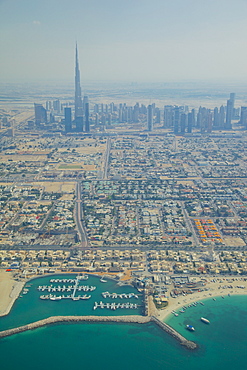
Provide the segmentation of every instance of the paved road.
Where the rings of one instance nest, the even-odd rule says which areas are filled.
[[[189,230],[192,232],[193,239],[196,246],[198,247],[200,244],[199,238],[198,238],[196,234],[190,218],[189,217],[183,201],[180,201],[181,207],[182,207],[182,211],[187,228]]]
[[[81,184],[79,180],[76,185],[76,200],[75,215],[75,219],[79,236],[81,243],[81,247],[83,248],[87,248],[89,245],[85,228],[83,221],[83,213],[81,195]]]
[[[111,143],[111,139],[109,138],[107,138],[106,151],[105,153],[104,164],[103,179],[105,180],[107,179],[108,169],[109,156],[110,152]]]

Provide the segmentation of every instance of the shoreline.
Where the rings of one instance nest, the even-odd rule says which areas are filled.
[[[234,296],[247,296],[247,288],[243,289],[240,290],[242,291],[238,291],[230,289],[226,289],[223,291],[211,291],[210,293],[206,294],[203,292],[198,293],[190,297],[190,296],[174,298],[173,299],[165,309],[160,310],[156,310],[156,316],[159,320],[164,321],[166,322],[169,316],[172,315],[172,311],[176,311],[181,309],[184,306],[195,303],[196,302],[202,302],[206,300],[217,298],[224,296],[224,297],[229,295],[229,293],[231,297]]]
[[[168,318],[172,313],[189,304],[219,297],[223,297],[228,295],[233,296],[247,296],[247,289],[245,285],[241,285],[243,280],[247,284],[247,278],[241,278],[231,277],[222,279],[217,277],[207,282],[203,291],[198,291],[191,294],[177,296],[176,298],[170,297],[168,306],[166,308],[159,310],[154,305],[152,296],[148,296],[147,303],[147,315],[145,316],[138,315],[120,316],[95,316],[91,315],[87,316],[54,316],[22,326],[0,332],[0,338],[8,336],[47,325],[65,322],[95,322],[134,323],[141,324],[151,322],[158,326],[164,331],[173,337],[182,345],[191,350],[198,348],[198,345],[194,342],[190,341],[184,337],[172,327],[167,324]],[[6,281],[7,288],[12,288],[10,292],[5,288],[5,296],[0,298],[5,298],[7,306],[4,311],[0,313],[0,317],[8,315],[25,284],[35,279],[44,277],[45,275],[33,277],[24,281],[14,281],[12,275],[5,275],[5,279],[1,283]],[[0,301],[1,305],[0,307],[3,307],[3,302]],[[48,274],[51,275],[60,275],[57,273],[55,274]],[[94,276],[101,277],[98,275],[90,274]],[[6,290],[9,293],[7,297]]]
[[[5,316],[9,314],[15,302],[19,296],[23,288],[26,283],[27,282],[16,282],[16,283],[13,287],[11,292],[9,296],[11,299],[11,300],[3,312],[0,313],[0,317],[1,317]]]
[[[229,295],[233,296],[238,295],[247,295],[247,279],[239,277],[226,276],[224,277],[209,277],[215,280],[214,282],[208,282],[204,291],[196,292],[190,295],[183,296],[179,296],[175,298],[170,297],[168,306],[163,309],[156,309],[151,295],[148,300],[148,313],[150,317],[153,316],[157,318],[160,322],[165,322],[172,313],[172,311],[176,311],[187,305],[195,302]],[[16,300],[19,296],[24,286],[29,282],[43,277],[64,274],[72,274],[66,272],[58,273],[54,273],[46,275],[37,275],[23,281],[14,281],[12,275],[6,275],[6,272],[1,272],[2,275],[5,274],[6,281],[10,285],[6,288],[11,288],[5,296],[0,295],[0,318],[9,314]],[[238,286],[242,284],[242,279],[246,279],[244,288],[238,288]],[[102,275],[100,274],[86,274],[99,277]],[[118,281],[111,276],[108,278],[117,282]],[[230,283],[231,287],[225,287]]]
[[[8,315],[11,310],[12,307],[16,300],[19,296],[21,291],[26,283],[26,280],[18,281],[17,282],[14,278],[13,273],[11,273],[0,270],[0,317]]]

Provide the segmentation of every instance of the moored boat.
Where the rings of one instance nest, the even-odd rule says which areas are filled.
[[[210,322],[209,320],[203,317],[201,317],[201,321],[207,324],[211,323]]]
[[[191,325],[186,325],[187,330],[191,331],[195,331],[195,328]]]

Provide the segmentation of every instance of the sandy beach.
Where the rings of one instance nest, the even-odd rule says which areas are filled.
[[[7,315],[10,311],[15,301],[18,297],[25,283],[23,282],[18,282],[14,280],[12,272],[7,272],[4,270],[0,270],[0,316],[2,316]]]
[[[239,277],[226,276],[222,277],[209,277],[205,287],[206,290],[188,295],[185,296],[181,295],[175,298],[170,297],[168,306],[164,309],[160,310],[156,310],[155,316],[162,321],[166,319],[172,312],[172,311],[176,311],[182,307],[197,301],[201,301],[205,299],[217,297],[227,296],[228,294],[233,295],[247,295],[247,280],[244,281],[245,278]],[[243,287],[245,288],[240,288],[240,286]]]

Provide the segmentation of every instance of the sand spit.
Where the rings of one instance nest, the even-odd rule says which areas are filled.
[[[50,317],[46,319],[37,321],[33,323],[0,332],[0,338],[3,338],[9,336],[26,331],[35,329],[44,326],[57,323],[66,322],[102,322],[127,323],[131,323],[144,324],[149,322],[153,322],[166,332],[171,335],[177,340],[184,346],[188,349],[192,350],[198,348],[197,344],[188,340],[178,333],[172,328],[168,325],[160,321],[156,318],[152,316],[151,317],[143,316],[135,316],[129,315],[131,316],[56,316]]]

